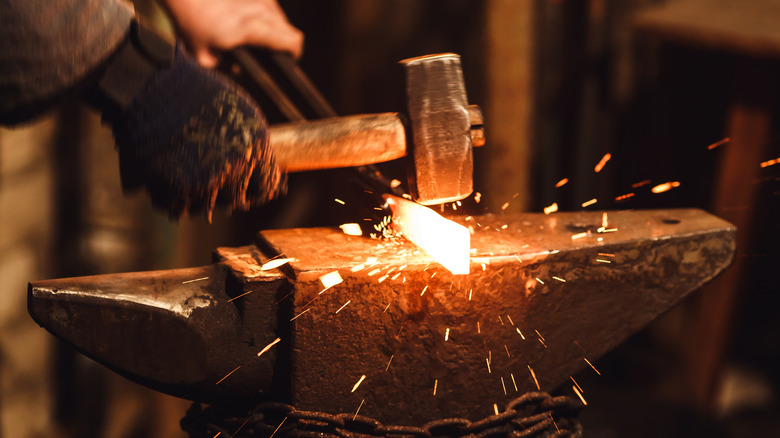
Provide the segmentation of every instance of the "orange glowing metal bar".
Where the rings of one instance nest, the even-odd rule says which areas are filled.
[[[383,195],[393,214],[393,228],[403,234],[407,239],[427,252],[432,258],[454,274],[468,274],[470,262],[470,234],[467,228],[444,218],[429,208],[413,202],[391,195]]]

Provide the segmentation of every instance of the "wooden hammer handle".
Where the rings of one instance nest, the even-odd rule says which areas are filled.
[[[269,130],[271,147],[277,158],[277,162],[282,169],[289,172],[359,166],[393,160],[405,156],[407,152],[405,127],[398,113],[379,113],[381,114],[358,115],[272,125]]]

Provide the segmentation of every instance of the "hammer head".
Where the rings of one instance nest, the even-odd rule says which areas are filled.
[[[400,62],[405,67],[409,118],[412,134],[411,156],[414,165],[410,173],[410,188],[415,201],[427,205],[438,204],[460,200],[471,194],[473,169],[471,123],[459,56],[455,54],[437,54],[408,59]]]

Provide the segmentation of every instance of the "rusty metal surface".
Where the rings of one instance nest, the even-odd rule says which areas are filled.
[[[609,212],[608,227],[617,231],[598,234],[602,213],[531,214],[512,216],[485,216],[462,222],[475,228],[471,246],[476,249],[470,276],[452,276],[406,242],[382,242],[348,236],[329,229],[262,231],[266,243],[298,261],[291,264],[297,277],[294,296],[292,393],[294,404],[302,409],[326,409],[330,412],[349,412],[362,404],[360,412],[384,421],[423,424],[429,417],[482,415],[520,393],[537,389],[528,366],[532,368],[542,390],[551,390],[569,376],[614,347],[726,267],[733,260],[735,228],[724,221],[699,210]],[[317,276],[338,269],[345,281],[321,294]],[[373,255],[379,263],[353,273],[352,269]],[[572,240],[572,235],[590,231],[590,236]],[[365,379],[353,393],[354,384],[365,374]]]
[[[421,425],[433,418],[452,417],[481,418],[521,393],[537,389],[530,372],[532,368],[542,390],[550,391],[575,372],[614,347],[729,265],[733,257],[735,230],[730,224],[699,210],[609,212],[605,228],[601,213],[571,213],[482,216],[460,221],[474,229],[471,275],[454,277],[405,240],[386,241],[343,235],[339,230],[323,228],[263,231],[256,246],[220,249],[221,263],[203,268],[44,281],[31,284],[28,305],[36,321],[92,357],[149,386],[179,396],[202,400],[235,400],[272,391],[277,400],[292,402],[299,409],[339,413],[356,411],[386,423]],[[279,254],[296,259],[272,272],[260,270],[260,264]],[[344,282],[325,290],[317,278],[337,270]],[[279,336],[280,343],[258,357],[257,353]]]

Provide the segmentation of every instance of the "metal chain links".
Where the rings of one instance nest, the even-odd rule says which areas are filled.
[[[490,438],[553,437],[582,437],[582,426],[575,418],[583,406],[580,401],[568,396],[552,396],[543,392],[529,392],[509,402],[503,412],[473,422],[463,418],[451,418],[431,421],[421,427],[409,426],[388,426],[368,417],[352,414],[333,415],[325,413],[298,410],[288,404],[268,402],[259,404],[243,415],[236,416],[235,412],[228,414],[213,406],[206,407],[195,402],[181,421],[182,429],[193,438],[233,437],[238,438],[269,438],[273,436],[280,438],[368,438],[377,437],[398,438],[402,437],[423,438],[446,437]]]

